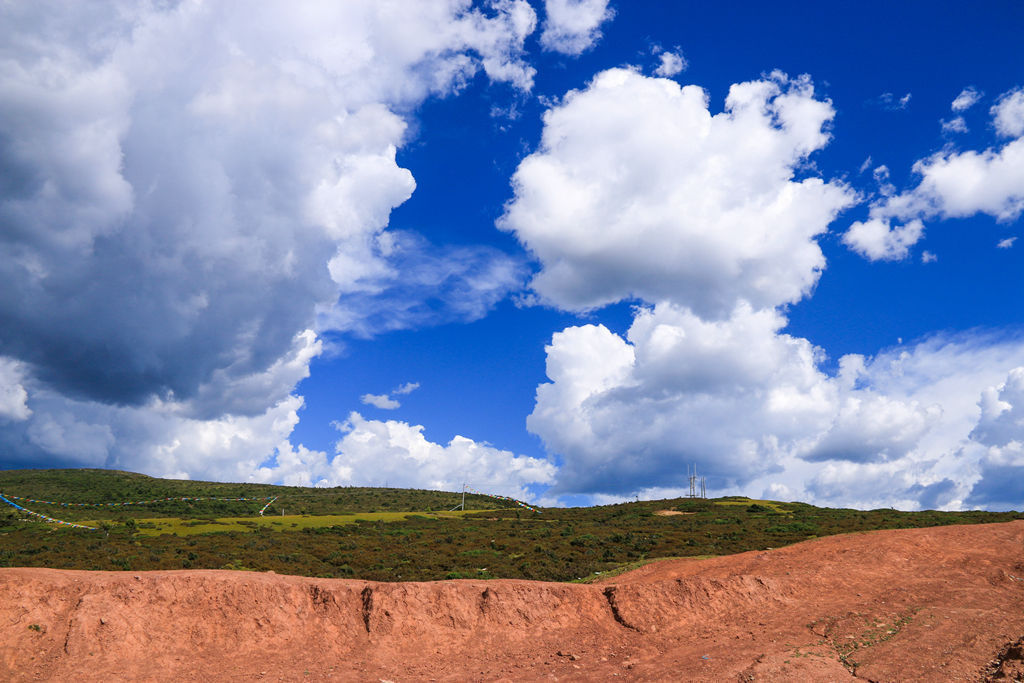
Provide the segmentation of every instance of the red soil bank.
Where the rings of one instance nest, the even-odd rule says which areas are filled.
[[[20,568],[0,570],[0,681],[394,681],[851,681],[1021,681],[1024,668],[1024,521],[1012,523],[867,533],[824,538],[781,549],[703,560],[660,561],[600,584],[580,585],[505,580],[389,584],[226,571],[92,572]]]

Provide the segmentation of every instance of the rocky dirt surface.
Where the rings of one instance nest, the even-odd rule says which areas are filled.
[[[227,571],[91,572],[19,568],[0,570],[0,681],[393,681],[852,681],[1021,681],[1024,674],[1024,520],[1011,523],[866,533],[823,538],[780,549],[702,560],[664,560],[597,584],[583,585],[503,580],[389,584]]]

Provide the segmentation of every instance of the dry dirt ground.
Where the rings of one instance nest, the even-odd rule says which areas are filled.
[[[0,570],[0,681],[394,681],[852,681],[1021,681],[1024,669],[1024,520],[1011,523],[868,533],[824,538],[781,549],[711,559],[660,561],[600,584],[582,585],[502,580],[387,584],[228,571],[91,572],[17,568]]]

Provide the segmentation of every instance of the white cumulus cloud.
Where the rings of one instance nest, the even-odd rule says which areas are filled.
[[[904,220],[915,217],[963,218],[979,213],[984,213],[1004,221],[1016,220],[1024,209],[1024,138],[1018,138],[996,150],[953,152],[941,152],[914,165],[914,172],[921,176],[921,182],[913,190],[891,198],[879,209],[880,214]]]
[[[32,413],[27,404],[28,393],[23,385],[25,370],[21,363],[12,359],[0,357],[0,420],[21,421],[26,420]]]
[[[943,133],[964,133],[969,131],[965,120],[961,115],[949,120],[941,120],[940,123]]]
[[[975,104],[981,99],[982,93],[973,87],[968,87],[963,89],[951,103],[951,109],[955,112],[961,112],[967,110]]]
[[[892,225],[890,221],[878,218],[873,218],[863,222],[855,221],[843,236],[843,242],[856,252],[871,260],[901,260],[909,254],[909,248],[920,240],[924,232],[923,223],[919,220],[913,220],[904,225]]]
[[[575,325],[554,334],[546,350],[548,382],[539,385],[528,427],[562,463],[549,498],[588,492],[608,501],[681,489],[691,465],[707,476],[712,491],[753,494],[776,492],[788,498],[846,505],[955,508],[967,505],[982,455],[970,435],[979,421],[978,397],[1024,359],[1023,341],[978,333],[927,339],[870,356],[844,355],[836,372],[828,372],[825,353],[809,340],[786,333],[785,306],[808,295],[825,264],[815,239],[856,196],[844,185],[807,175],[808,156],[827,142],[831,105],[815,98],[808,79],[773,78],[734,86],[723,113],[712,115],[704,91],[622,69],[600,73],[586,89],[572,92],[546,114],[540,148],[522,162],[513,179],[514,195],[500,224],[531,250],[542,266],[531,286],[544,301],[565,309],[586,309],[625,299],[641,299],[627,333],[620,335],[601,325]],[[872,217],[846,241],[877,258],[901,258],[920,237],[924,222],[912,215],[901,225]],[[875,174],[881,189],[890,186],[888,169],[879,166]],[[896,188],[879,191],[884,201]]]
[[[478,318],[522,279],[523,265],[495,250],[437,246],[386,230],[391,211],[415,191],[415,179],[395,159],[409,135],[406,118],[426,97],[457,94],[478,74],[524,91],[531,87],[535,70],[524,61],[524,41],[536,28],[536,14],[526,0],[503,0],[478,8],[466,0],[306,2],[299,11],[290,3],[111,3],[67,6],[57,13],[46,4],[4,4],[0,10],[0,218],[5,228],[5,247],[0,253],[0,311],[7,332],[0,341],[0,414],[14,425],[0,436],[8,463],[53,462],[113,466],[157,474],[247,480],[267,457],[302,458],[313,453],[287,444],[303,400],[293,392],[322,346],[316,333],[333,331],[367,335],[414,324]],[[434,318],[422,301],[435,284],[444,292]]]
[[[402,405],[399,401],[392,399],[386,394],[379,395],[371,394],[365,394],[360,397],[360,401],[365,404],[373,406],[383,410],[393,410],[398,408]]]
[[[999,134],[1006,137],[1021,137],[1024,133],[1024,89],[1017,88],[1002,95],[996,105],[992,107],[991,112],[994,126]]]
[[[641,310],[624,339],[600,326],[573,327],[556,334],[547,350],[549,383],[540,385],[528,425],[563,462],[552,495],[593,491],[626,498],[652,487],[684,487],[687,467],[696,463],[715,492],[759,495],[767,488],[785,486],[791,498],[838,505],[959,508],[968,505],[982,455],[971,436],[979,421],[978,397],[1024,359],[1024,341],[981,336],[937,337],[870,357],[853,355],[840,358],[839,371],[832,376],[823,370],[824,353],[806,340],[780,332],[786,321],[778,313],[739,308],[730,319],[710,322],[669,304]]]
[[[614,12],[608,6],[608,0],[545,0],[544,4],[546,17],[540,39],[541,45],[547,50],[555,51],[570,55],[579,55],[594,45],[601,38],[600,25],[614,17]]]
[[[423,434],[423,426],[392,420],[385,421],[369,420],[353,411],[344,422],[336,425],[342,434],[331,457],[319,452],[301,449],[280,451],[274,461],[256,474],[262,480],[282,480],[289,484],[311,486],[370,485],[452,490],[460,490],[466,481],[475,489],[524,499],[534,499],[529,486],[551,484],[556,470],[555,465],[544,459],[521,456],[457,435],[446,444],[431,442]]]
[[[920,179],[916,187],[898,194],[888,194],[872,204],[868,220],[854,222],[844,237],[844,243],[870,260],[906,258],[910,248],[924,235],[919,221],[937,218],[963,218],[979,214],[987,214],[1003,222],[1016,221],[1024,209],[1024,91],[1017,89],[1004,94],[991,111],[996,129],[1001,135],[1013,138],[1000,146],[978,151],[947,148],[915,163],[912,170]]]
[[[28,405],[32,413],[24,420],[0,432],[0,443],[7,463],[23,467],[38,461],[76,466],[104,467],[145,472],[156,476],[218,480],[251,481],[259,464],[280,450],[290,450],[287,440],[297,422],[304,399],[291,393],[295,385],[307,376],[309,360],[321,352],[321,343],[310,330],[296,336],[287,355],[265,371],[223,381],[220,388],[245,407],[236,411],[213,410],[203,404],[203,396],[183,401],[158,397],[138,405],[119,405],[67,396],[31,378],[27,380]]]
[[[407,382],[394,389],[391,393],[399,395],[406,395],[411,393],[420,387],[420,384],[417,382]]]
[[[1004,447],[1014,442],[1024,443],[1024,367],[1018,367],[1010,370],[1005,381],[997,386],[987,388],[983,393],[980,401],[981,417],[972,435],[978,442],[987,446]]]
[[[660,77],[670,78],[684,71],[688,66],[688,62],[679,51],[663,51],[658,54],[659,62],[654,73]]]
[[[1016,367],[1009,372],[1003,382],[986,390],[979,401],[981,417],[971,436],[983,449],[979,465],[980,476],[974,485],[967,500],[969,504],[981,506],[986,508],[1019,509],[1024,498],[1024,367]]]
[[[727,315],[741,298],[761,307],[799,300],[816,283],[825,260],[814,238],[823,232],[839,211],[855,200],[847,186],[812,176],[798,177],[797,169],[830,139],[825,127],[835,113],[829,102],[817,99],[807,78],[790,79],[776,72],[770,79],[732,85],[723,112],[712,115],[704,89],[642,75],[621,68],[599,73],[585,90],[570,92],[546,114],[540,149],[522,161],[513,178],[515,194],[498,226],[513,232],[543,265],[530,285],[544,300],[566,309],[589,309],[632,296],[651,301],[670,299],[706,315]]]
[[[368,393],[361,396],[360,401],[365,404],[373,406],[383,410],[393,410],[400,407],[402,404],[391,396],[408,395],[420,387],[419,383],[410,382],[401,385],[393,390],[388,394],[383,394],[377,395]]]
[[[543,439],[549,451],[562,455],[558,491],[623,493],[652,485],[679,486],[685,481],[685,463],[695,463],[721,487],[745,482],[778,468],[778,456],[815,425],[820,432],[828,428],[832,391],[814,367],[818,350],[804,340],[777,333],[786,321],[772,310],[756,311],[744,304],[727,320],[707,322],[689,311],[669,304],[639,311],[625,340],[602,326],[571,327],[555,335],[547,351],[547,373],[552,382],[538,386],[535,408],[526,425]]]

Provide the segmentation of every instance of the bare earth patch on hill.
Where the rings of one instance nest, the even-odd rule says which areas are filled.
[[[0,679],[14,681],[207,680],[334,681],[690,681],[850,681],[1020,680],[1024,657],[1024,521],[1008,523],[875,532],[823,538],[776,550],[700,560],[664,560],[598,583],[586,585],[504,580],[384,583],[223,571],[87,572],[28,568],[0,569]]]

